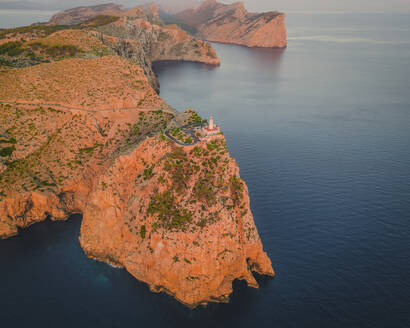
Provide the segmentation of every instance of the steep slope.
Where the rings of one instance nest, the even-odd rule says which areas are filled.
[[[287,46],[285,19],[285,15],[279,12],[251,13],[247,12],[242,1],[230,5],[226,5],[219,3],[214,0],[207,0],[197,7],[183,11],[175,15],[172,19],[188,30],[192,31],[199,37],[209,41],[224,43],[230,43],[252,47],[277,47],[281,48]]]
[[[95,34],[102,42],[119,55],[135,62],[143,68],[151,84],[157,92],[160,86],[152,69],[152,63],[156,61],[167,60],[187,61],[198,62],[213,65],[219,65],[221,62],[211,44],[193,38],[176,26],[161,26],[151,23],[145,20],[124,16],[114,22],[101,26],[92,29],[98,33]]]
[[[121,17],[118,21],[96,28],[96,31],[100,32],[103,36],[101,40],[120,52],[126,57],[126,50],[137,49],[142,49],[147,56],[146,60],[156,61],[167,60],[189,61],[200,62],[213,65],[219,65],[220,61],[211,45],[200,40],[194,39],[185,32],[175,25],[160,26],[141,19],[131,19],[127,17]]]

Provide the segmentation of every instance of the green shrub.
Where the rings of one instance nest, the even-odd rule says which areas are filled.
[[[112,23],[118,20],[120,18],[117,16],[103,15],[100,15],[96,16],[83,23],[79,24],[80,26],[91,27],[98,27]]]
[[[153,170],[154,166],[150,166],[150,167],[145,169],[144,172],[144,180],[147,180],[154,176]]]
[[[145,239],[146,233],[146,228],[144,224],[142,227],[141,225],[140,234],[141,238],[144,239]]]
[[[10,146],[12,147],[7,147],[0,149],[0,157],[6,157],[11,155],[15,149],[15,146]]]
[[[196,199],[201,200],[206,202],[208,206],[215,204],[216,200],[216,195],[215,197],[216,190],[214,190],[213,185],[213,179],[209,178],[201,178],[196,181],[196,182],[193,189],[193,194]]]
[[[235,176],[233,176],[230,180],[230,186],[232,198],[235,205],[239,205],[240,202],[243,197],[243,191],[244,185],[240,178]]]
[[[171,36],[167,33],[161,31],[158,37],[158,41],[164,41],[170,37]]]
[[[12,57],[17,56],[24,52],[24,50],[25,49],[21,48],[22,42],[16,41],[13,41],[5,43],[1,45],[0,46],[0,55],[7,55]]]
[[[15,28],[5,29],[0,30],[0,39],[4,39],[7,35],[11,34],[16,35],[24,33],[29,33],[38,34],[45,35],[43,36],[49,35],[57,31],[70,28],[71,29],[75,28],[74,26],[56,25],[52,26],[44,25],[32,25],[28,26],[19,27]]]
[[[78,52],[82,52],[79,48],[73,45],[52,45],[54,46],[47,47],[45,51],[46,54],[51,57],[71,57],[75,56]]]
[[[192,221],[192,213],[184,208],[178,208],[175,202],[175,198],[171,191],[167,191],[161,194],[159,193],[153,196],[149,205],[147,213],[156,216],[159,220],[159,225],[166,228],[171,229],[184,229],[186,225]]]

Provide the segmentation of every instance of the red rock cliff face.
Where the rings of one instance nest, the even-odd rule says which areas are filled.
[[[209,41],[224,43],[229,43],[252,47],[277,47],[282,48],[287,46],[287,35],[285,21],[285,15],[277,12],[255,13],[251,13],[247,12],[242,2],[235,3],[231,5],[226,5],[218,3],[214,0],[209,0],[204,2],[198,7],[184,11],[176,15],[175,19],[196,30],[198,35],[202,38]]]
[[[246,185],[239,177],[239,169],[226,150],[224,138],[219,136],[208,142],[202,142],[194,148],[179,148],[157,137],[146,140],[130,153],[117,158],[113,164],[100,178],[85,210],[80,239],[81,245],[87,256],[125,267],[137,279],[147,283],[154,292],[165,291],[190,307],[214,301],[227,301],[232,291],[232,282],[236,279],[246,280],[251,287],[258,287],[251,271],[274,276],[270,260],[264,252],[250,210]]]

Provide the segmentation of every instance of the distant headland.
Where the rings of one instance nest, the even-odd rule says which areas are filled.
[[[283,48],[287,46],[287,34],[285,22],[285,14],[274,11],[263,13],[250,13],[246,10],[243,2],[238,2],[228,5],[219,3],[215,0],[206,0],[196,7],[187,9],[181,12],[174,14],[169,14],[165,11],[160,11],[160,15],[167,21],[176,23],[194,35],[208,41],[241,45],[249,47],[266,47]]]

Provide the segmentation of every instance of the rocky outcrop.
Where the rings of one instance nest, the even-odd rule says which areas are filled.
[[[204,63],[212,65],[219,65],[220,61],[215,51],[209,43],[194,39],[176,25],[160,26],[141,19],[130,19],[127,17],[123,17],[116,22],[101,27],[96,30],[102,33],[102,41],[106,35],[114,38],[105,38],[109,43],[112,48],[121,48],[127,43],[134,49],[140,49],[137,53],[143,52],[152,62],[164,60],[191,61]]]
[[[174,16],[173,20],[180,23],[189,30],[199,37],[212,42],[229,43],[252,47],[275,47],[282,48],[287,46],[287,37],[285,21],[285,14],[277,12],[255,13],[251,13],[247,12],[242,2],[234,3],[230,5],[226,5],[219,3],[214,0],[207,0],[195,8],[186,10]]]
[[[101,175],[92,193],[85,209],[80,239],[81,246],[89,257],[125,267],[133,276],[149,285],[151,290],[156,292],[165,291],[190,307],[214,301],[227,301],[232,291],[232,282],[236,279],[246,280],[251,287],[259,287],[251,272],[274,276],[270,260],[264,252],[250,211],[248,194],[246,186],[239,176],[239,169],[227,151],[223,136],[217,136],[194,147],[180,148],[169,142],[157,137],[148,139],[128,154],[118,157],[110,168]]]

